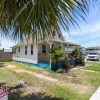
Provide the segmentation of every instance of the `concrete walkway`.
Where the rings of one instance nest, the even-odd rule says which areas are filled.
[[[89,100],[100,100],[100,86],[94,94],[93,94]]]
[[[92,70],[80,69],[82,71],[93,73],[100,73],[100,72],[94,71]]]
[[[45,75],[41,74],[38,73],[38,74],[34,72],[31,71],[27,71],[23,69],[15,69],[14,71],[18,73],[19,72],[24,72],[34,75],[39,78],[43,79],[54,82],[59,82],[59,80],[57,79],[52,78]]]

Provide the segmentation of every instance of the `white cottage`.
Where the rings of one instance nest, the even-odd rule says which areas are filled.
[[[79,45],[74,43],[66,42],[64,39],[63,35],[60,34],[55,31],[53,34],[54,35],[53,39],[48,40],[50,39],[41,40],[36,43],[33,43],[31,38],[30,40],[29,38],[28,42],[25,40],[21,42],[18,43],[12,47],[13,55],[13,57],[12,57],[14,61],[19,61],[24,62],[37,64],[39,62],[43,62],[41,61],[46,62],[51,62],[51,60],[48,54],[48,53],[50,50],[51,49],[58,48],[63,50],[64,52],[69,53],[73,51],[74,50],[76,50],[74,49],[81,46]]]

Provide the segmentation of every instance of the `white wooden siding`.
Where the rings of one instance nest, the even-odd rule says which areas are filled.
[[[13,60],[25,62],[33,63],[37,64],[38,60],[38,51],[37,46],[38,45],[34,44],[33,49],[33,55],[31,55],[31,44],[29,45],[20,46],[20,52],[18,52],[18,46],[16,49],[16,54],[13,54]],[[25,55],[25,46],[27,46],[27,55]]]

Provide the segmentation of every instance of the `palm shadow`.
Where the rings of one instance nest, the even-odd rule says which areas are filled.
[[[4,86],[6,83],[0,83],[0,87]]]
[[[0,63],[0,68],[5,67],[5,64],[4,63]]]
[[[49,95],[45,94],[47,93],[40,92],[36,92],[34,91],[33,93],[23,96],[22,97],[23,91],[21,89],[25,88],[22,86],[23,87],[17,86],[14,87],[9,87],[8,100],[65,100],[63,98],[57,97],[53,97]],[[13,90],[14,90],[14,91],[13,92]]]
[[[63,98],[53,97],[50,96],[45,93],[41,93],[41,92],[29,94],[25,96],[21,96],[19,93],[19,92],[14,93],[13,91],[13,93],[9,93],[8,99],[11,100],[65,100]]]

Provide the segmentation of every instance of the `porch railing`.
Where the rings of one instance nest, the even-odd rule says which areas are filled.
[[[50,58],[48,53],[38,53],[38,61],[49,61]]]

